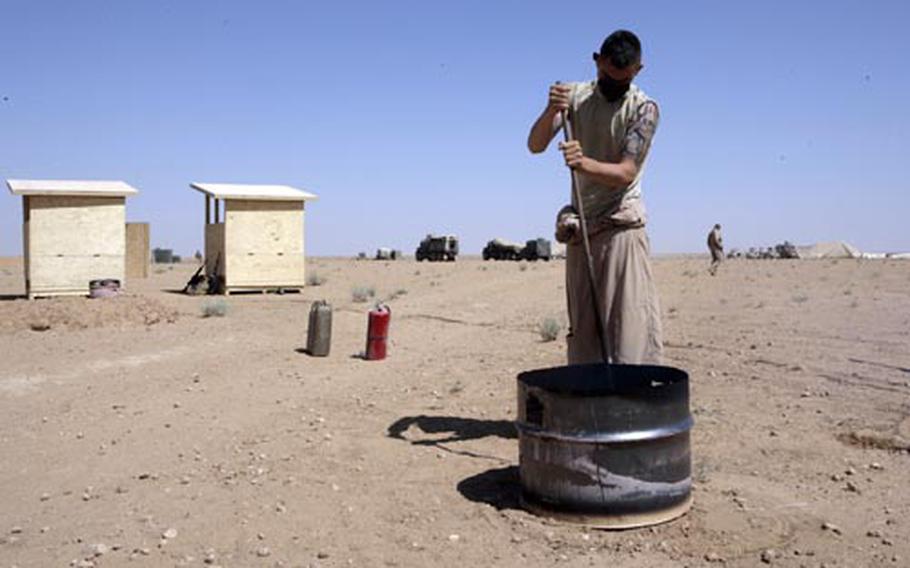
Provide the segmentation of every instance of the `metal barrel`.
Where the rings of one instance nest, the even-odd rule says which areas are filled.
[[[89,281],[89,296],[92,298],[107,298],[117,296],[120,292],[120,280],[116,279],[97,279]]]
[[[323,357],[328,355],[330,351],[332,328],[332,307],[324,300],[319,300],[312,304],[309,316],[307,335],[307,351],[309,355]]]
[[[532,512],[569,522],[610,529],[632,528],[665,522],[684,514],[691,506],[691,477],[690,432],[693,422],[689,409],[688,376],[684,371],[667,366],[590,364],[548,368],[521,373],[518,377],[518,398],[519,464],[523,505]]]

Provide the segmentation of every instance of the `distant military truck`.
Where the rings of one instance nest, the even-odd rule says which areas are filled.
[[[786,259],[798,259],[799,257],[798,251],[795,245],[794,245],[788,241],[784,241],[784,242],[775,246],[775,250],[779,258]]]
[[[534,261],[538,260],[549,261],[551,257],[551,244],[549,240],[542,238],[528,240],[522,251],[522,258],[529,261]]]
[[[428,234],[420,243],[415,254],[417,261],[429,260],[430,261],[455,261],[459,251],[458,238],[454,235],[444,235],[440,236]]]
[[[482,252],[482,256],[484,260],[518,260],[522,258],[524,248],[521,244],[512,242],[500,238],[495,238],[487,243]]]
[[[386,247],[378,248],[375,256],[375,260],[397,260],[403,257],[400,250],[393,249]]]

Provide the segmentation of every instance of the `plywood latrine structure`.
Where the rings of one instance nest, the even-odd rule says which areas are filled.
[[[191,187],[205,194],[205,252],[206,274],[216,278],[224,292],[302,289],[305,285],[304,218],[306,201],[317,199],[316,195],[284,185],[256,185],[193,183]]]
[[[65,295],[88,295],[90,280],[115,277],[125,285],[125,198],[139,193],[136,189],[120,181],[7,180],[7,184],[12,194],[23,196],[23,240],[26,292],[29,298]]]

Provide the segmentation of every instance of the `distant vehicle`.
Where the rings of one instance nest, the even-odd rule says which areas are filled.
[[[393,249],[386,247],[378,248],[375,256],[375,260],[396,260],[402,258],[402,254],[400,250]]]
[[[522,258],[529,261],[534,261],[538,260],[549,261],[551,257],[551,244],[549,240],[542,238],[538,238],[536,239],[528,240],[522,252]]]
[[[798,251],[795,245],[794,245],[788,241],[784,241],[784,242],[775,246],[775,250],[779,258],[786,259],[798,259],[799,255]]]
[[[429,234],[420,242],[415,254],[417,261],[427,260],[432,261],[454,261],[459,251],[458,237],[454,235],[435,235]]]
[[[548,261],[552,257],[550,240],[542,238],[529,240],[523,245],[502,239],[497,238],[489,241],[481,253],[484,260],[526,260],[530,261],[543,260]]]
[[[522,258],[524,247],[520,244],[497,238],[489,241],[482,251],[482,256],[484,260],[518,260]]]

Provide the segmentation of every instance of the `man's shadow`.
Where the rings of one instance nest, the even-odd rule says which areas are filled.
[[[443,443],[463,441],[483,438],[489,436],[496,436],[508,439],[518,438],[514,423],[508,420],[481,420],[469,418],[419,415],[400,418],[388,427],[387,432],[388,437],[404,440],[416,445],[428,445],[437,446]],[[413,425],[425,434],[440,434],[451,433],[447,436],[419,439],[411,439],[404,435]]]
[[[424,446],[432,446],[447,452],[474,458],[494,460],[504,463],[509,463],[500,458],[447,447],[448,443],[479,439],[490,436],[495,436],[506,439],[517,439],[517,432],[514,423],[508,420],[481,420],[469,418],[420,415],[400,418],[388,427],[387,433],[389,437],[406,441],[413,445]],[[491,469],[460,481],[455,488],[467,499],[476,502],[486,503],[498,509],[520,509],[520,484],[518,467],[511,465],[503,467]],[[412,427],[416,427],[422,434],[429,434],[433,437],[417,435],[405,436]]]

